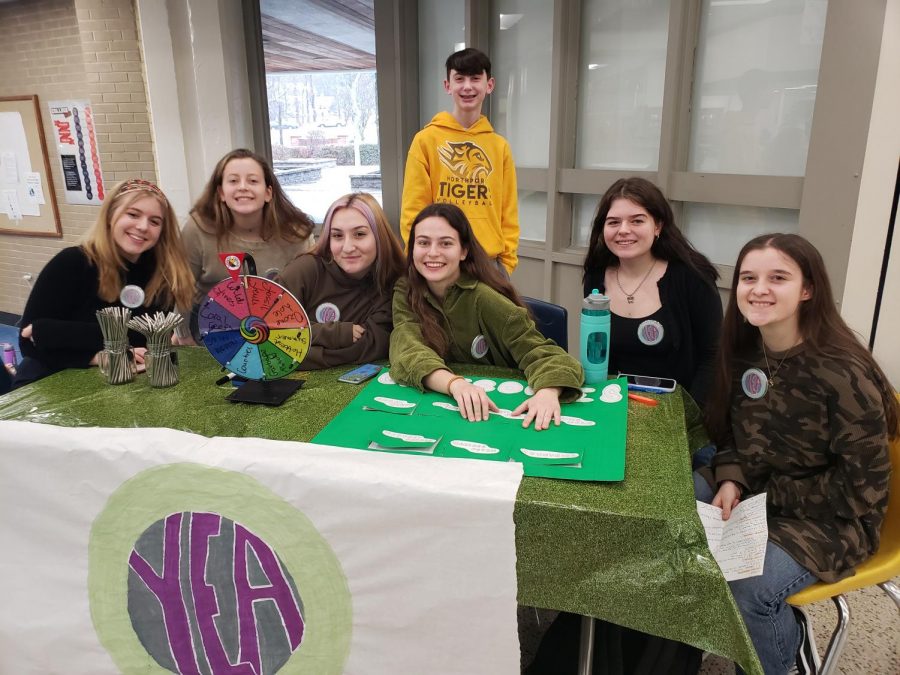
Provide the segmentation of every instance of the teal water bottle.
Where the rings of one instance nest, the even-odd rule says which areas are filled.
[[[610,328],[610,301],[608,297],[599,293],[599,289],[593,289],[591,294],[584,299],[581,312],[580,335],[580,360],[585,372],[585,383],[597,383],[606,381],[608,372]]]

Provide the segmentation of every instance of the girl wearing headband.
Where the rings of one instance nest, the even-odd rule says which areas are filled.
[[[191,344],[200,339],[196,311],[214,285],[229,276],[218,255],[223,252],[245,252],[253,255],[259,275],[272,279],[296,256],[310,249],[314,242],[312,220],[301,210],[292,204],[278,182],[271,167],[264,158],[247,149],[236,149],[225,155],[217,164],[210,179],[184,225],[182,233],[191,269],[196,279],[191,319],[178,334],[181,344]]]
[[[384,359],[388,353],[389,336],[392,328],[391,299],[394,282],[402,273],[404,266],[402,248],[378,202],[368,193],[354,193],[342,196],[330,206],[325,218],[320,239],[314,251],[300,256],[287,265],[280,276],[281,283],[294,294],[309,313],[312,323],[312,346],[303,364],[303,368],[319,368]]]
[[[119,304],[123,289],[129,285],[126,301],[134,315],[188,308],[193,287],[193,278],[188,267],[174,211],[160,189],[148,181],[133,179],[117,185],[106,198],[95,222],[80,245],[63,249],[46,264],[37,279],[25,307],[21,322],[20,347],[23,355],[14,384],[20,386],[65,368],[86,367],[96,364],[96,356],[103,346],[102,334],[95,314],[98,309]],[[145,340],[141,334],[131,331],[129,335],[138,364],[142,362]]]

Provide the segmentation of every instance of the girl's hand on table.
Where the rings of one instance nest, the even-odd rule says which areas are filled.
[[[468,421],[480,421],[487,420],[491,411],[498,411],[498,407],[490,399],[483,389],[474,385],[463,378],[452,380],[447,392],[454,398],[457,403],[461,416]]]
[[[729,520],[731,512],[740,502],[741,490],[740,486],[733,481],[727,480],[721,483],[717,492],[711,504],[722,509],[722,520]]]
[[[527,428],[533,420],[535,430],[543,430],[548,429],[552,420],[557,427],[560,423],[561,411],[559,400],[561,389],[557,387],[547,387],[540,390],[512,411],[512,417],[527,412],[522,424],[523,428]]]

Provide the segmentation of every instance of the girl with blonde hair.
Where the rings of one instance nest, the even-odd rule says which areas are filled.
[[[66,368],[96,365],[96,355],[103,348],[102,334],[94,313],[102,308],[119,304],[120,295],[126,286],[141,289],[142,302],[132,310],[134,315],[189,307],[194,278],[188,267],[174,211],[162,191],[150,181],[132,179],[116,185],[103,204],[97,218],[80,245],[64,249],[51,259],[40,273],[25,307],[21,322],[20,347],[23,355],[14,384],[20,386]],[[145,340],[139,333],[130,332],[137,363],[142,363]]]

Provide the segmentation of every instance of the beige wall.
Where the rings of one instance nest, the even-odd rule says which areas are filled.
[[[846,321],[868,342],[870,338],[876,298],[900,155],[900,87],[900,0],[888,0],[871,119],[854,226],[841,312]],[[900,232],[895,228],[891,256],[881,304],[874,348],[874,354],[896,388],[900,389],[900,351],[897,347],[900,333]]]
[[[38,238],[0,234],[0,311],[20,314],[30,290],[22,275],[31,274],[35,278],[48,260],[62,248],[75,244],[94,219],[100,207],[66,204],[60,187],[63,183],[49,122],[48,100],[89,99],[92,103],[104,180],[108,185],[132,176],[155,180],[156,173],[141,58],[131,0],[20,0],[0,6],[0,96],[38,94],[62,226],[63,239]]]

